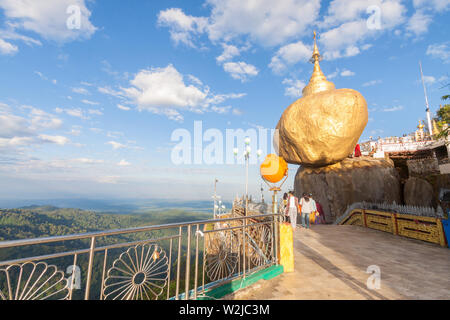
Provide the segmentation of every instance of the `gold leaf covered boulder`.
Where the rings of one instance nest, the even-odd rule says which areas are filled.
[[[297,100],[285,110],[277,126],[277,132],[274,142],[279,151],[279,155],[285,159],[288,163],[315,166],[322,166],[339,162],[352,153],[368,121],[368,115],[367,104],[363,96],[358,92],[352,89],[336,89],[333,83],[327,81],[319,66],[320,56],[315,40],[312,61],[314,65],[314,70],[309,83],[303,90],[303,97]]]

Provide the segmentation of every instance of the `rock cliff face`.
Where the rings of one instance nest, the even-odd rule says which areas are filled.
[[[368,158],[358,158],[350,159],[348,158],[336,164],[319,168],[305,167],[303,166],[299,168],[295,178],[295,193],[299,198],[303,192],[313,193],[313,198],[322,205],[326,218],[327,222],[334,222],[338,217],[344,213],[348,205],[361,201],[374,202],[401,203],[401,186],[399,176],[394,166],[392,161],[383,160]]]
[[[435,196],[435,192],[432,184],[430,184],[427,180],[415,177],[410,177],[405,183],[403,193],[404,191],[404,201],[406,205],[434,207],[437,205],[438,195]],[[440,188],[436,188],[439,190],[440,191]]]

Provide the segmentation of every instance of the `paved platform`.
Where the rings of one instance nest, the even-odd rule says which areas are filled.
[[[260,281],[251,287],[225,298],[229,299],[260,299],[264,300],[277,299],[285,300],[322,299],[450,299],[450,249],[417,240],[397,236],[387,233],[357,226],[314,225],[308,230],[299,227],[295,231],[294,239],[295,272],[287,273],[268,281]],[[380,269],[381,274],[380,288],[376,290],[367,289],[367,281],[371,274],[365,272],[370,265],[377,265]]]

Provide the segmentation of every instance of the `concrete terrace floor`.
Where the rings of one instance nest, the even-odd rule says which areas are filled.
[[[225,299],[297,300],[322,299],[450,299],[450,249],[417,240],[397,236],[384,232],[356,226],[314,225],[309,231],[299,227],[294,232],[294,247],[295,269],[294,273],[285,273],[278,277],[267,281],[262,280],[250,287],[225,297]],[[370,275],[366,270],[370,265],[377,265],[381,272],[381,287],[377,290],[367,289],[367,281]]]

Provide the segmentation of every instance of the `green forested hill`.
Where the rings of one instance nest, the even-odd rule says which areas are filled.
[[[105,214],[89,211],[77,209],[63,209],[50,206],[31,207],[16,209],[0,209],[0,241],[51,236],[74,234],[81,233],[122,228],[180,222],[211,218],[210,214],[188,212],[181,210],[170,210],[159,212],[152,212],[147,214],[133,215]]]
[[[212,214],[191,212],[180,209],[175,209],[158,212],[152,211],[145,214],[122,215],[118,214],[105,214],[77,209],[63,209],[50,206],[33,206],[19,209],[0,209],[0,241],[56,236],[132,227],[203,220],[212,218]],[[60,252],[66,252],[72,250],[89,248],[89,239],[84,240],[72,241],[0,249],[0,261],[6,261],[14,259],[33,257]],[[99,238],[95,244],[99,246],[116,243],[126,243],[131,241],[160,238],[171,232],[169,229],[148,232],[114,236],[106,238]],[[95,253],[93,269],[93,277],[91,286],[92,298],[98,299],[100,291],[104,252]],[[63,271],[73,264],[73,256],[67,256],[46,261],[57,266]],[[85,284],[88,259],[88,254],[80,254],[76,263],[81,269],[81,279]],[[126,248],[128,247],[116,249],[111,249],[108,253],[108,267]],[[73,299],[82,299],[84,290],[75,290]],[[182,243],[181,261],[186,261],[186,245]],[[168,253],[168,241],[158,241],[158,244]],[[0,278],[0,291],[6,292],[5,278]],[[175,281],[171,280],[169,286],[174,293]],[[170,266],[173,275],[175,273],[175,260]],[[184,267],[182,267],[180,278],[184,277]],[[193,253],[192,249],[191,255],[194,262]],[[179,231],[175,227],[175,232]],[[161,297],[165,297],[164,293]]]

